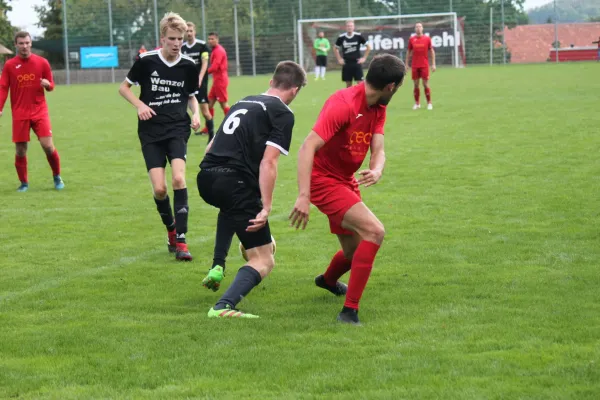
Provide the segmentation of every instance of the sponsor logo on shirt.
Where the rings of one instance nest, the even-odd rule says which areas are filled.
[[[36,75],[34,73],[31,73],[27,74],[21,74],[17,75],[16,80],[17,78],[18,86],[19,88],[32,86],[34,83],[36,79]]]
[[[350,137],[349,142],[350,145],[357,144],[363,144],[370,145],[372,138],[372,133],[370,132],[367,133],[359,131],[354,131]]]

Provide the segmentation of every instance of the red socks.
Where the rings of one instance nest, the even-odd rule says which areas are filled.
[[[325,282],[330,286],[335,286],[339,278],[351,269],[351,260],[346,259],[344,255],[342,250],[340,250],[333,257],[329,266],[324,274]]]
[[[214,108],[209,108],[209,112],[212,117],[214,118],[215,112]]]
[[[28,183],[27,168],[27,157],[25,156],[21,156],[15,155],[15,166],[18,176],[20,182],[24,183]]]
[[[358,309],[359,302],[368,281],[376,255],[380,247],[380,245],[368,241],[362,240],[359,244],[354,254],[352,261],[350,277],[344,306],[353,309]]]
[[[426,98],[428,103],[431,103],[431,92],[430,88],[425,88],[425,92]]]
[[[60,175],[60,158],[58,153],[56,149],[55,148],[53,152],[51,155],[47,155],[47,159],[53,173],[53,176]]]
[[[224,115],[227,115],[228,111],[229,113],[230,107],[227,107],[223,109]]]
[[[417,86],[417,88],[414,88],[414,94],[415,104],[419,104],[420,102],[420,90]]]

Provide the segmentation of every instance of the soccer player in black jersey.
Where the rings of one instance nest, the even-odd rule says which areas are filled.
[[[364,37],[359,33],[354,31],[355,28],[353,19],[346,22],[346,32],[340,35],[335,43],[334,52],[339,64],[342,64],[342,81],[346,82],[346,87],[352,87],[353,80],[357,82],[364,80],[362,65],[366,60],[371,50],[370,46]],[[366,50],[364,56],[361,57],[360,47],[366,44]]]
[[[196,28],[194,23],[187,21],[187,39],[182,48],[182,54],[186,55],[194,60],[198,68],[199,78],[200,85],[196,97],[200,105],[200,110],[206,121],[206,125],[209,136],[209,143],[214,135],[214,128],[213,119],[209,111],[208,102],[208,75],[207,71],[210,51],[208,46],[205,41],[196,38]],[[196,131],[196,134],[201,134],[200,131]]]
[[[288,106],[306,83],[306,75],[301,66],[291,61],[283,61],[277,65],[268,90],[264,94],[246,97],[235,104],[230,110],[209,146],[197,178],[199,192],[204,201],[220,209],[217,224],[217,234],[226,232],[230,240],[235,232],[246,250],[248,261],[238,272],[232,284],[216,304],[208,313],[208,317],[235,318],[257,318],[257,316],[236,310],[236,305],[269,274],[274,266],[272,242],[268,219],[272,206],[273,192],[277,175],[277,162],[280,154],[288,155],[294,122],[294,115]],[[202,284],[216,291],[223,277],[223,267],[213,267]]]
[[[146,165],[152,186],[157,209],[168,232],[168,251],[174,252],[177,260],[191,261],[192,257],[186,243],[187,226],[189,209],[185,175],[187,144],[190,134],[190,124],[196,131],[200,126],[199,107],[195,95],[198,89],[198,72],[194,60],[180,53],[187,27],[186,22],[177,14],[168,12],[160,22],[162,48],[141,54],[130,70],[125,81],[120,86],[119,93],[137,109],[138,119],[138,133]],[[175,216],[171,208],[166,183],[165,169],[167,161],[171,163]],[[141,88],[140,99],[136,98],[130,87],[137,83]],[[186,110],[188,106],[192,112],[191,120]]]

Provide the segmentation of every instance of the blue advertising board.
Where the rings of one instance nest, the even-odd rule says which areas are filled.
[[[118,48],[115,46],[107,46],[103,47],[80,47],[80,56],[81,68],[109,68],[118,67]]]

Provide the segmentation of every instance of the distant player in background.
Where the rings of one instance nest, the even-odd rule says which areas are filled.
[[[431,54],[431,71],[436,72],[435,52],[430,37],[423,34],[423,28],[422,23],[418,22],[415,26],[416,35],[412,36],[409,40],[408,50],[406,60],[406,66],[410,65],[412,55],[412,77],[414,84],[414,94],[415,104],[412,110],[416,110],[420,108],[420,94],[419,81],[422,80],[425,93],[428,105],[427,109],[432,111],[433,107],[431,101],[431,90],[429,84],[430,75],[429,68],[429,61],[428,54]]]
[[[593,43],[591,44],[597,44],[598,48],[597,56],[597,60],[600,61],[600,38],[599,36],[598,41],[591,42]]]
[[[208,37],[208,42],[212,49],[210,60],[210,66],[207,72],[213,75],[213,83],[210,91],[208,95],[209,103],[209,112],[214,118],[214,106],[216,102],[219,102],[225,116],[229,112],[228,97],[228,86],[229,82],[228,73],[228,67],[227,54],[224,48],[219,43],[219,37],[217,33],[211,32]],[[209,131],[209,143],[213,137]]]
[[[288,106],[306,83],[306,75],[301,66],[291,61],[283,61],[277,65],[268,90],[263,94],[247,97],[237,102],[221,125],[200,166],[197,182],[200,195],[204,201],[220,209],[217,224],[217,240],[215,252],[219,243],[230,244],[232,236],[236,234],[245,248],[248,259],[247,263],[239,269],[233,282],[216,304],[208,313],[208,317],[225,318],[257,318],[257,316],[236,310],[236,305],[271,272],[275,263],[273,255],[272,239],[268,219],[272,209],[273,196],[277,175],[277,167],[280,154],[287,155],[291,144],[294,115]],[[224,273],[223,267],[215,264],[203,282],[204,286],[213,290],[218,289]]]
[[[196,33],[195,24],[191,22],[187,22],[187,39],[182,48],[182,54],[186,55],[194,60],[198,68],[200,86],[196,95],[196,98],[200,106],[200,110],[206,121],[207,132],[210,139],[214,134],[214,126],[211,113],[210,115],[208,104],[208,75],[207,71],[208,67],[209,51],[208,47],[205,41],[196,38]],[[200,134],[200,132],[196,130],[196,134]]]
[[[314,46],[316,53],[315,81],[320,78],[324,80],[326,71],[327,63],[327,58],[328,52],[331,48],[330,43],[327,38],[325,38],[323,30],[317,34],[319,38],[315,39]]]
[[[384,141],[384,126],[386,118],[386,106],[403,82],[407,69],[400,59],[390,54],[382,54],[373,58],[366,77],[366,82],[337,92],[328,99],[323,107],[316,123],[301,147],[298,156],[298,182],[299,194],[290,218],[293,226],[305,228],[308,221],[311,202],[328,216],[331,233],[336,234],[342,249],[336,253],[325,273],[314,278],[316,286],[325,289],[338,296],[346,295],[346,300],[337,320],[346,323],[359,324],[358,314],[359,302],[368,281],[376,257],[385,235],[384,226],[361,200],[359,185],[367,187],[375,184],[381,179],[385,164]],[[355,175],[370,149],[371,155],[368,169],[359,172],[360,177],[357,182]],[[348,287],[337,280],[349,270],[350,274]]]
[[[180,54],[187,28],[186,22],[176,13],[167,13],[160,22],[161,41],[162,45],[161,49],[147,52],[141,55],[140,59],[134,63],[125,80],[120,86],[119,93],[137,109],[138,121],[138,135],[142,146],[142,150],[152,187],[157,210],[168,232],[168,249],[179,261],[191,261],[192,257],[186,243],[189,207],[185,176],[187,147],[187,142],[190,136],[190,124],[196,131],[200,126],[199,106],[195,96],[199,86],[197,67],[193,59]],[[175,214],[173,214],[167,190],[165,168],[168,160],[171,164]],[[130,88],[137,83],[142,89],[139,100]],[[193,114],[191,120],[186,109],[188,105]]]
[[[27,151],[30,138],[30,130],[34,131],[45,153],[53,174],[54,187],[58,190],[64,189],[64,184],[60,175],[60,157],[53,143],[49,114],[44,91],[51,91],[55,88],[50,65],[46,59],[31,53],[32,40],[29,33],[22,31],[16,34],[15,41],[17,55],[5,63],[0,80],[0,117],[10,90],[12,117],[12,139],[16,148],[15,165],[18,177],[21,183],[17,191],[22,192],[28,191],[28,174]]]
[[[371,50],[370,46],[362,35],[354,31],[355,27],[353,19],[346,22],[346,33],[339,36],[335,43],[334,52],[339,64],[342,64],[342,81],[346,82],[346,87],[351,87],[354,81],[359,82],[363,80],[363,72],[362,65],[366,60]],[[366,44],[366,50],[364,56],[361,57],[361,46]]]

